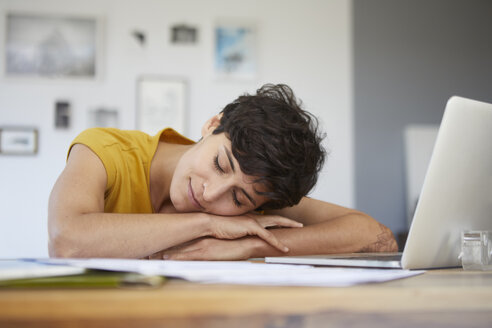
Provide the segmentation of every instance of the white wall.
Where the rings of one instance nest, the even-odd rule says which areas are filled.
[[[353,206],[353,136],[351,100],[351,34],[350,1],[294,0],[233,1],[229,0],[84,0],[0,0],[0,32],[5,35],[5,13],[11,10],[46,13],[96,15],[105,19],[104,70],[101,80],[84,82],[16,80],[0,77],[0,125],[27,125],[37,127],[40,132],[40,152],[34,157],[0,156],[0,257],[47,257],[47,201],[51,188],[64,165],[66,149],[72,138],[87,126],[87,111],[99,106],[113,107],[120,110],[120,128],[135,129],[135,85],[137,77],[143,74],[157,74],[187,78],[190,94],[188,136],[198,138],[201,124],[238,95],[246,91],[252,92],[265,82],[288,83],[304,102],[306,108],[320,117],[327,135],[326,145],[332,151],[313,196],[347,206]],[[212,39],[213,22],[219,18],[249,19],[256,22],[259,30],[259,76],[257,80],[246,82],[221,82],[214,80],[212,73],[213,44]],[[184,22],[199,27],[199,43],[195,46],[173,46],[169,44],[169,26]],[[66,131],[54,129],[54,102],[59,99],[68,99],[72,104],[72,127]],[[148,39],[146,47],[142,49],[129,34],[135,28],[146,31]]]

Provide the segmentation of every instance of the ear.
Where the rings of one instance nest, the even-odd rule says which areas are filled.
[[[222,117],[223,113],[219,113],[208,120],[206,122],[203,126],[201,131],[202,137],[206,137],[212,134],[212,133],[220,124],[220,120]]]

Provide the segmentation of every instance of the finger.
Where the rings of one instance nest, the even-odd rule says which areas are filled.
[[[287,252],[289,251],[288,247],[284,245],[278,240],[274,234],[263,228],[259,226],[255,230],[255,234],[262,239],[274,247],[283,252]]]
[[[267,216],[263,218],[258,218],[257,220],[264,228],[269,227],[276,226],[287,227],[298,228],[303,227],[303,224],[299,222],[280,216]]]

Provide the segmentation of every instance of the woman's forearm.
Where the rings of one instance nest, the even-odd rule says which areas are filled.
[[[131,258],[141,258],[162,250],[209,234],[209,216],[204,213],[163,214],[126,214],[104,213],[90,213],[71,217],[59,218],[51,221],[49,227],[49,248],[50,256],[59,257],[108,257]]]
[[[196,212],[194,213],[145,214],[127,214],[95,213],[63,216],[59,213],[49,219],[50,255],[58,257],[109,257],[142,258],[163,250],[206,236],[226,240],[234,240],[249,236],[257,236],[282,253],[287,251],[284,245],[270,232],[263,227],[274,225],[286,227],[298,227],[303,225],[290,219],[278,216],[267,216],[249,215],[228,217]]]
[[[338,253],[369,252],[396,252],[398,248],[393,234],[387,227],[368,216],[354,214],[350,214],[324,222],[297,229],[275,229],[271,230],[280,241],[288,247],[290,251],[286,254],[279,252],[262,241],[254,237],[250,238],[251,257],[279,256],[292,255],[308,255]]]

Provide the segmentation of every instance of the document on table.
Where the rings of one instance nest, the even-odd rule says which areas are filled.
[[[183,279],[194,282],[207,283],[277,286],[320,286],[341,287],[367,283],[383,282],[418,275],[425,271],[418,271],[383,269],[333,268],[298,265],[255,263],[244,261],[186,261],[152,260],[92,259],[46,259],[37,261],[45,263],[68,265],[89,269],[96,269],[114,271],[135,272],[150,275],[159,275]]]
[[[0,260],[0,281],[3,281],[17,279],[23,279],[45,277],[60,276],[75,275],[84,273],[85,271],[84,267],[79,267],[68,265],[52,265],[50,264],[30,261],[17,260],[14,259],[10,260]]]

